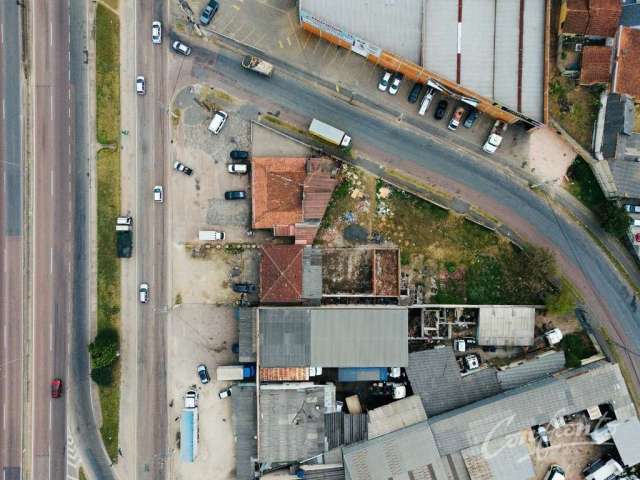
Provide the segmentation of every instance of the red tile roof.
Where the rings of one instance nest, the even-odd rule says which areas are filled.
[[[588,28],[589,20],[589,4],[588,0],[567,0],[567,14],[562,28],[563,32],[567,33],[584,34]]]
[[[567,15],[562,28],[563,32],[581,35],[609,37],[613,37],[619,24],[622,8],[620,0],[567,0]]]
[[[622,27],[620,33],[613,86],[614,93],[623,93],[634,97],[636,101],[640,100],[640,30],[626,27]]]
[[[260,266],[260,299],[262,303],[300,303],[302,299],[303,265],[303,245],[263,245],[262,250],[262,256]]]
[[[309,380],[309,367],[260,367],[260,381],[305,381]]]
[[[610,74],[612,54],[612,48],[605,46],[585,46],[582,53],[582,63],[579,83],[582,85],[591,85],[599,83],[608,83],[610,79]]]

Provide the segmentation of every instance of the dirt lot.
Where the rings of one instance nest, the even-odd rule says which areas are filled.
[[[330,249],[323,251],[323,293],[327,294],[350,293],[348,294],[365,293],[371,293],[373,288],[372,281],[372,265],[373,249]]]

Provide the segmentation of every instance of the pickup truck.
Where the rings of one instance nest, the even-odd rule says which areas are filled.
[[[246,55],[243,59],[241,65],[246,69],[251,70],[257,73],[270,78],[274,70],[274,66],[266,61],[250,55]]]
[[[490,154],[494,154],[502,142],[503,138],[502,136],[507,129],[507,125],[504,121],[496,120],[486,141],[483,147],[483,151]]]

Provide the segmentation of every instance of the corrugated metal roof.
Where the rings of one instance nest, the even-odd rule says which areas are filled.
[[[239,361],[242,363],[251,363],[256,361],[256,308],[251,308],[240,307],[237,309],[238,329],[238,335],[239,339],[238,343],[239,351]]]
[[[308,247],[303,250],[303,284],[302,282],[303,297],[308,300],[315,301],[320,301],[322,294],[322,251],[318,248]]]
[[[516,104],[509,104],[508,106],[517,110],[534,119],[543,120],[544,72],[545,18],[545,8],[546,0],[528,0],[524,2],[523,23],[522,67],[521,84],[521,108]]]
[[[484,442],[489,438],[498,438],[534,425],[548,423],[554,416],[574,413],[599,404],[609,403],[613,406],[617,418],[621,420],[635,416],[635,410],[630,398],[618,365],[605,362],[597,362],[584,367],[559,373],[554,376],[529,384],[434,417],[428,420],[439,448],[440,453],[444,455]]]
[[[479,445],[466,449],[461,452],[472,480],[482,480],[486,479],[499,480],[528,480],[535,477],[534,467],[528,450],[526,441],[521,437],[521,431],[517,433],[485,442]]]
[[[535,320],[535,307],[495,306],[479,308],[478,341],[478,345],[501,346],[529,346],[533,345]]]
[[[325,432],[328,443],[328,448],[332,449],[342,445],[349,445],[353,443],[359,442],[367,439],[368,425],[367,414],[347,414],[343,412],[335,412],[325,415]]]
[[[311,366],[310,359],[310,315],[308,309],[300,308],[259,308],[260,332],[260,367],[298,367]]]
[[[511,0],[496,0],[495,29],[495,52],[493,57],[494,61],[494,83],[491,97],[506,105],[513,107],[517,106],[518,96],[517,86],[518,64],[518,56],[515,52],[519,42],[519,24],[518,20],[519,10],[519,2]]]
[[[237,384],[232,387],[232,424],[234,432],[235,442],[236,478],[239,480],[250,480],[254,478],[253,459],[257,459],[257,442],[256,438],[257,432],[256,409],[256,389],[254,384]]]
[[[612,437],[622,461],[627,466],[633,466],[640,463],[640,420],[635,416],[624,420],[611,422],[607,425],[611,433]]]
[[[540,379],[557,372],[565,368],[565,355],[563,350],[558,351],[551,351],[536,357],[534,359],[526,360],[515,366],[497,372],[497,377],[501,387],[505,390],[515,388]]]
[[[634,160],[617,160],[609,162],[611,171],[613,175],[619,197],[626,198],[640,198],[640,163]]]
[[[369,411],[368,439],[372,439],[427,420],[427,416],[419,396],[413,395],[403,399],[395,401],[387,405]]]
[[[309,367],[286,367],[285,368],[273,367],[268,368],[262,367],[260,369],[260,381],[305,381],[309,380]]]

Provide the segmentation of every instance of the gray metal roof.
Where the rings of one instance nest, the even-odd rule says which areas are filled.
[[[343,447],[344,464],[347,477],[353,480],[383,480],[407,478],[439,480],[447,479],[433,436],[426,422],[421,423],[363,442],[349,446]]]
[[[636,27],[640,26],[640,3],[638,4],[634,4],[624,5],[622,9],[622,14],[620,20],[620,25],[630,27]]]
[[[422,0],[362,0],[358,1],[330,0],[299,0],[300,13],[305,12],[326,21],[348,33],[369,41],[384,49],[402,56],[412,62],[419,63],[420,59],[422,12]]]
[[[497,375],[498,381],[503,389],[506,390],[522,386],[557,372],[565,368],[565,355],[563,350],[558,351],[550,351],[538,356],[533,359],[523,361],[517,365],[509,367],[504,370],[498,370]]]
[[[631,198],[635,199],[640,198],[640,163],[633,160],[617,160],[609,162],[610,167],[616,186],[618,195],[623,198]]]
[[[342,445],[347,445],[368,439],[368,416],[366,413],[362,414],[347,414],[343,412],[335,412],[333,413],[325,414],[325,434],[327,438],[328,448],[332,449]]]
[[[635,121],[635,111],[633,101],[630,96],[612,93],[607,96],[606,102],[603,134],[601,151],[605,159],[621,159],[624,155],[624,137],[629,135],[633,132]],[[620,136],[622,136],[622,142],[620,142]]]
[[[237,309],[238,331],[238,335],[239,361],[242,363],[256,361],[256,321],[256,308],[250,308],[240,307]]]
[[[617,418],[621,420],[635,416],[635,410],[630,398],[618,365],[605,362],[597,362],[578,369],[561,372],[551,377],[529,384],[434,417],[428,420],[437,443],[440,453],[444,455],[479,444],[493,438],[498,438],[534,425],[548,423],[555,415],[565,415],[584,410],[595,405],[610,403],[614,409]]]
[[[260,362],[262,367],[303,367],[307,366],[320,367],[365,367],[406,366],[408,359],[408,312],[407,308],[389,307],[322,307],[316,308],[294,307],[269,307],[260,309]]]
[[[428,416],[433,416],[499,393],[501,389],[494,369],[485,369],[462,377],[453,351],[451,347],[447,347],[409,353],[409,365],[406,371],[414,393],[420,396],[425,410]]]
[[[470,475],[472,479],[512,480],[514,479],[527,480],[535,477],[534,467],[528,450],[526,441],[522,438],[522,432],[517,432],[513,434],[486,442],[481,445],[477,445],[466,449],[461,452]]]
[[[480,307],[479,311],[478,330],[478,345],[501,346],[529,346],[533,345],[535,321],[535,307],[499,306],[491,306],[489,307]]]
[[[256,437],[257,433],[256,410],[256,389],[254,384],[237,384],[232,387],[232,423],[234,432],[235,442],[236,478],[240,480],[248,480],[253,479],[254,468],[252,459],[257,459],[257,444]]]
[[[640,463],[640,422],[638,417],[634,416],[625,420],[611,422],[607,425],[611,433],[612,437],[622,461],[625,465],[630,467]]]
[[[303,249],[303,276],[302,278],[303,298],[312,301],[317,301],[319,302],[322,297],[322,252],[319,248],[308,247]]]
[[[426,420],[427,416],[419,396],[413,395],[403,399],[395,401],[384,406],[369,411],[369,419],[368,438],[372,439],[414,424],[422,422]]]
[[[260,462],[269,464],[286,463],[310,458],[323,452],[325,448],[325,391],[333,386],[327,385],[291,384],[277,384],[261,385],[260,389],[259,450],[258,455]]]

